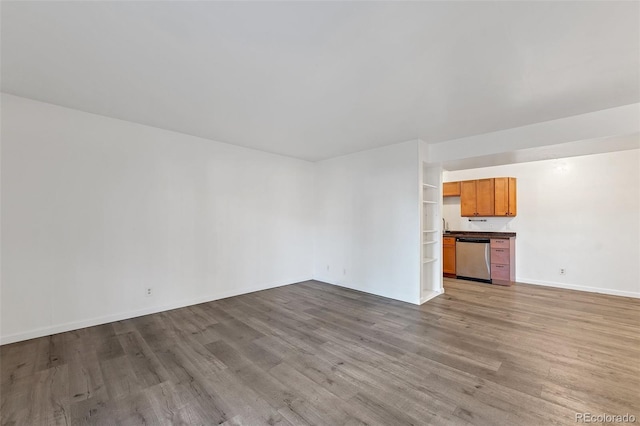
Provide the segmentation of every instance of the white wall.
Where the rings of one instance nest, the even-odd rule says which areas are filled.
[[[419,160],[417,140],[314,163],[269,154],[2,94],[1,227],[0,343],[6,343],[314,278],[378,295],[414,303],[420,302]],[[445,199],[444,215],[453,230],[512,230],[517,232],[517,281],[640,297],[639,245],[640,205],[639,150],[444,173],[446,181],[492,176],[518,177],[519,216],[473,224],[459,218],[459,199]],[[145,287],[152,287],[152,297],[144,296]],[[565,277],[557,274],[560,267],[567,269]]]
[[[315,245],[314,277],[319,280],[382,296],[419,304],[420,289],[419,212],[418,140],[403,143],[318,162],[315,204],[317,208],[316,216],[317,226]]]
[[[2,200],[1,343],[5,343],[304,280],[312,278],[313,196],[314,163],[273,155],[2,94]],[[144,296],[145,287],[153,288],[151,297]]]
[[[638,265],[640,254],[640,150],[609,153],[450,172],[444,172],[444,182],[488,177],[511,176],[518,178],[518,212],[516,218],[488,218],[486,222],[472,222],[460,217],[460,197],[445,198],[443,212],[451,230],[505,230],[517,232],[516,245],[516,278],[518,282],[547,285],[628,296],[640,297],[640,271]],[[559,268],[566,268],[566,275],[559,275]]]

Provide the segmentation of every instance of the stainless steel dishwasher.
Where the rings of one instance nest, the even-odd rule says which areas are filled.
[[[456,272],[457,278],[491,283],[490,246],[490,240],[486,238],[457,237],[456,240]]]

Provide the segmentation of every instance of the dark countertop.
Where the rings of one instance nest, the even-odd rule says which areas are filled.
[[[479,231],[445,231],[442,236],[461,237],[470,237],[493,238],[507,238],[516,237],[516,232],[501,232]]]

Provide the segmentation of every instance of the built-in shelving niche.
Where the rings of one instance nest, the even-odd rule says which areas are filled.
[[[440,167],[427,165],[423,162],[421,174],[421,280],[420,303],[424,303],[443,292],[442,284],[441,257],[442,249],[441,238],[442,234],[441,217],[442,204],[441,181],[442,172]]]

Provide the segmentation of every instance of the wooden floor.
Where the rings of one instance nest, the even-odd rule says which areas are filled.
[[[640,300],[524,285],[508,288],[447,279],[446,293],[420,307],[316,282],[307,282],[4,346],[0,350],[2,425],[88,424],[166,425],[261,424],[393,425],[412,424],[540,425],[575,424],[575,412],[620,414],[632,413],[640,420]]]

